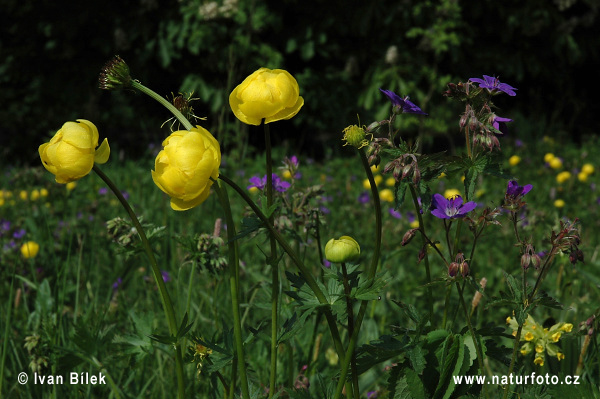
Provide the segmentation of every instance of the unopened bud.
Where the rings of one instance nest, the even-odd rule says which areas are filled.
[[[542,260],[540,256],[537,254],[533,254],[531,258],[531,262],[532,262],[535,269],[537,270],[540,268]]]
[[[418,168],[416,169],[415,170],[413,176],[413,183],[414,185],[418,185],[420,181],[421,177],[421,174]]]
[[[426,255],[426,247],[422,247],[418,254],[418,263],[419,263],[423,260]]]
[[[530,254],[528,253],[526,253],[521,256],[521,267],[525,270],[527,270],[531,262],[532,258]]]
[[[448,273],[449,277],[454,277],[458,274],[459,270],[459,266],[458,263],[454,262],[451,262],[448,268]]]
[[[470,272],[469,266],[467,262],[463,262],[460,266],[460,271],[463,277],[465,277],[469,275],[469,270]]]
[[[469,118],[469,129],[472,131],[478,130],[477,129],[479,125],[479,122],[476,117],[473,117]]]
[[[402,179],[405,179],[410,173],[412,169],[412,164],[411,164],[404,166],[402,169]]]
[[[367,132],[371,132],[375,130],[380,126],[382,125],[382,122],[374,121],[376,122],[372,122],[366,129]]]
[[[467,123],[468,117],[466,114],[463,114],[460,119],[459,124],[460,128],[464,128],[465,127]]]
[[[409,230],[404,234],[401,244],[401,246],[404,246],[408,244],[413,238],[419,230],[418,228],[414,228]]]

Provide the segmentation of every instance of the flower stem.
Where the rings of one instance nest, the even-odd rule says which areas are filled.
[[[132,80],[132,86],[147,95],[154,99],[164,106],[182,123],[186,130],[190,130],[194,127],[191,124],[176,107],[164,98],[152,90],[135,80]]]
[[[409,186],[413,200],[417,217],[419,222],[419,229],[421,232],[423,246],[427,246],[427,242],[425,230],[425,226],[423,220],[420,207],[418,203],[418,197],[414,185],[409,184]],[[427,281],[428,287],[428,296],[427,300],[428,310],[431,319],[433,316],[433,290],[431,284],[431,276],[429,260],[428,255],[426,250],[425,252],[424,261]]]
[[[181,344],[177,336],[178,330],[174,308],[152,249],[143,228],[140,223],[139,220],[127,201],[123,196],[121,192],[107,175],[102,172],[98,166],[94,164],[93,169],[96,173],[108,186],[113,192],[129,216],[141,239],[142,245],[150,263],[154,278],[158,288],[167,320],[171,336],[176,340],[175,345],[175,354],[178,394],[179,399],[185,398],[185,390],[182,353]]]
[[[472,159],[471,142],[468,125],[466,126],[465,127],[465,138],[466,144],[467,154],[470,159]]]
[[[478,363],[481,375],[483,375],[485,371],[484,370],[483,355],[479,340],[476,335],[471,322],[470,314],[466,306],[463,295],[464,284],[462,288],[459,283],[456,283],[457,288],[459,295],[461,305],[465,314],[465,317],[469,331],[473,339],[473,341],[476,351]]]
[[[273,226],[268,223],[268,219],[261,210],[248,195],[243,189],[225,175],[221,174],[218,177],[235,190],[250,207],[255,214],[263,223],[290,258],[294,264],[298,269],[313,292],[319,303],[327,306],[322,310],[325,315],[339,359],[342,361],[345,359],[345,354],[337,326],[336,321],[331,309],[331,304],[326,297],[308,268],[305,266],[296,253],[278,231],[273,228]]]
[[[234,326],[234,337],[239,371],[241,382],[242,395],[244,399],[250,398],[246,367],[244,350],[241,329],[241,322],[239,306],[239,256],[236,238],[236,230],[231,211],[230,203],[226,189],[221,186],[221,182],[217,181],[214,185],[215,189],[225,213],[225,218],[227,226],[228,252],[229,258],[230,280],[230,291],[232,302],[232,307]],[[231,387],[235,385],[232,380]]]
[[[341,265],[343,276],[343,282],[346,300],[347,313],[348,321],[348,331],[351,337],[355,329],[353,312],[353,307],[351,295],[351,289],[349,284],[349,280],[347,270],[345,263],[341,263]],[[351,367],[352,381],[354,392],[354,397],[358,399],[360,397],[358,377],[356,363],[356,358],[355,353],[351,353]]]
[[[272,286],[271,289],[271,343],[270,347],[271,353],[269,389],[268,399],[272,398],[275,393],[275,388],[277,377],[277,354],[278,344],[277,340],[278,328],[278,308],[279,286],[279,273],[277,265],[277,244],[273,234],[269,231],[270,251],[268,262],[271,267]],[[270,133],[269,125],[265,123],[263,118],[263,122],[265,141],[266,163],[266,184],[267,208],[270,209],[273,204],[272,164],[272,155]],[[274,226],[274,217],[272,213],[268,219],[269,226]]]

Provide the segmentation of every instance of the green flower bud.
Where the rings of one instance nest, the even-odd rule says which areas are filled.
[[[342,263],[355,261],[360,255],[360,247],[356,240],[348,236],[343,236],[338,239],[332,239],[325,245],[325,256],[327,260],[333,263]]]

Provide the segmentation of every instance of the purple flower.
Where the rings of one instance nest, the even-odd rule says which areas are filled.
[[[396,210],[393,208],[389,208],[389,212],[391,216],[397,219],[400,219],[402,217],[401,213]]]
[[[101,195],[106,195],[108,193],[108,189],[106,187],[102,187],[98,190],[98,194]]]
[[[517,182],[513,180],[511,180],[508,184],[506,192],[506,198],[511,198],[515,199],[523,196],[527,194],[534,187],[530,184],[528,184],[524,186],[519,186]]]
[[[515,90],[517,89],[505,83],[501,83],[497,77],[492,77],[487,75],[483,75],[484,79],[476,78],[470,78],[469,80],[473,82],[479,83],[479,87],[487,89],[491,92],[495,92],[500,91],[505,93],[511,96],[515,96],[516,94]]]
[[[164,270],[161,270],[161,274],[164,282],[167,282],[171,280],[169,272]]]
[[[130,196],[128,192],[123,190],[122,192],[121,190],[121,193],[124,199],[127,200],[128,200]]]
[[[410,113],[415,114],[428,115],[427,113],[423,112],[420,108],[410,101],[408,95],[403,99],[395,93],[389,90],[384,90],[380,88],[380,91],[387,96],[392,103],[395,109],[397,107],[403,113]]]
[[[363,191],[359,196],[358,198],[358,202],[362,204],[365,204],[369,202],[370,201],[370,197],[368,192],[367,191]]]
[[[20,239],[24,237],[26,233],[25,229],[19,229],[13,233],[13,238],[18,239]]]
[[[11,222],[3,219],[0,223],[0,230],[2,230],[2,232],[6,232],[10,230],[11,226]]]
[[[122,279],[120,276],[112,285],[113,290],[117,290],[122,283]]]
[[[496,116],[495,115],[492,125],[495,129],[499,131],[503,134],[507,134],[507,128],[506,123],[514,121],[512,119]]]
[[[435,194],[433,197],[431,213],[438,218],[447,219],[462,218],[476,207],[476,203],[471,201],[464,204],[461,196],[459,194],[446,200],[441,194]]]
[[[249,179],[250,184],[251,185],[247,186],[247,189],[255,188],[253,187],[260,189],[258,190],[263,190],[266,184],[266,176],[262,179],[258,176],[254,176]]]
[[[289,182],[281,180],[281,179],[278,175],[273,173],[272,176],[272,184],[274,189],[279,192],[284,192],[288,190],[291,185]],[[264,190],[267,182],[266,174],[263,178],[257,177],[259,176],[254,176],[248,180],[251,184],[246,188],[249,189],[255,187],[260,190]]]
[[[324,259],[323,261],[323,265],[324,267],[329,269],[330,267],[331,269],[331,262],[327,261],[329,260]]]

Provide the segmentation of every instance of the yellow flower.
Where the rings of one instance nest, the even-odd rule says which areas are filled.
[[[412,228],[419,228],[419,221],[417,220],[413,220],[415,221],[410,222],[409,226]]]
[[[380,167],[379,163],[378,165],[372,165],[370,168],[373,174],[374,173],[375,173],[379,171]]]
[[[443,172],[436,178],[441,179],[447,176],[445,173],[446,172]]]
[[[580,182],[587,182],[588,176],[590,176],[586,173],[582,171],[578,173],[577,177]]]
[[[565,206],[565,201],[561,199],[558,199],[554,201],[554,206],[557,208],[561,208]]]
[[[561,332],[559,332],[561,331],[557,332],[553,334],[552,334],[551,338],[552,342],[558,342],[561,336]]]
[[[341,263],[355,261],[360,255],[360,247],[356,240],[348,236],[343,236],[338,239],[332,239],[328,241],[325,247],[325,256],[327,260],[333,263]]]
[[[539,366],[543,366],[544,364],[544,358],[543,356],[541,357],[535,357],[534,361],[534,365],[535,364]]]
[[[28,198],[28,192],[24,190],[22,190],[19,192],[19,196],[21,200],[26,201]]]
[[[558,361],[560,361],[564,359],[565,357],[565,355],[563,353],[559,352],[558,351],[557,356]]]
[[[106,138],[97,150],[99,136],[97,128],[92,122],[82,119],[78,119],[77,122],[67,122],[61,127],[50,141],[39,146],[38,152],[44,167],[54,175],[56,182],[63,184],[77,180],[87,175],[91,170],[95,163],[102,164],[108,161],[110,149]]]
[[[389,187],[395,186],[396,181],[395,180],[393,177],[386,178],[385,185]]]
[[[77,183],[73,181],[74,182],[70,182],[66,184],[66,188],[68,191],[72,191],[77,185]]]
[[[557,157],[553,157],[549,162],[550,167],[554,169],[558,169],[562,167],[562,163],[563,164],[561,159]]]
[[[34,258],[37,254],[38,254],[40,246],[36,242],[32,241],[28,241],[23,244],[20,249],[22,256],[26,259]]]
[[[30,198],[32,201],[36,201],[40,196],[40,191],[36,189],[35,189],[31,191]]]
[[[582,172],[588,175],[594,173],[595,169],[593,165],[589,163],[587,163],[583,165],[581,171]]]
[[[377,186],[382,182],[383,178],[381,175],[375,175],[374,178],[375,183]],[[370,183],[368,179],[364,179],[366,180],[363,180],[363,188],[367,190],[369,190],[371,187]]]
[[[265,68],[261,68],[249,76],[231,92],[229,99],[230,107],[237,118],[244,123],[254,125],[260,125],[263,118],[268,123],[291,118],[297,114],[304,103],[304,99],[299,94],[299,87],[295,78],[285,70],[277,69],[272,70]]]
[[[49,194],[47,189],[46,188],[42,188],[41,190],[40,188],[40,195],[43,197],[47,197],[48,195]]]
[[[560,185],[571,178],[571,173],[567,171],[562,171],[564,172],[560,172],[556,177],[556,180]]]
[[[335,366],[338,364],[339,360],[339,358],[336,352],[333,348],[329,347],[326,351],[325,353],[325,357],[329,363],[330,365]]]
[[[380,198],[382,201],[389,202],[393,202],[394,200],[394,196],[393,191],[387,188],[382,190],[381,190],[379,194],[380,194]]]
[[[553,159],[555,158],[554,154],[550,153],[546,153],[544,157],[544,162],[550,163],[552,160]]]
[[[524,337],[524,338],[526,341],[530,341],[534,339],[534,337],[532,333],[531,332],[527,332]]]
[[[449,199],[449,198],[461,195],[460,191],[456,189],[452,188],[445,190],[444,194],[444,198]]]
[[[566,323],[560,328],[564,331],[568,333],[569,331],[570,333],[573,327],[574,326],[570,323]]]
[[[536,353],[540,353],[544,352],[544,347],[542,345],[538,344],[537,344],[535,348]]]
[[[180,212],[194,207],[205,201],[209,194],[212,183],[211,179],[217,179],[219,175],[219,168],[221,161],[221,154],[219,144],[215,138],[204,128],[198,126],[190,131],[175,131],[161,143],[163,148],[156,157],[155,164],[155,169],[152,173],[152,177],[155,183],[160,189],[171,197],[171,208]]]
[[[510,324],[511,318],[509,315],[506,319],[506,324]]]
[[[519,164],[521,160],[520,156],[516,155],[514,155],[510,157],[508,161],[510,166],[515,166]]]
[[[291,179],[292,176],[290,171],[286,169],[286,170],[283,171],[282,176],[285,179]]]
[[[0,197],[0,207],[4,205],[5,203],[5,202],[4,198]]]
[[[258,187],[254,186],[253,186],[248,189],[248,191],[252,194],[254,194],[260,191]]]

